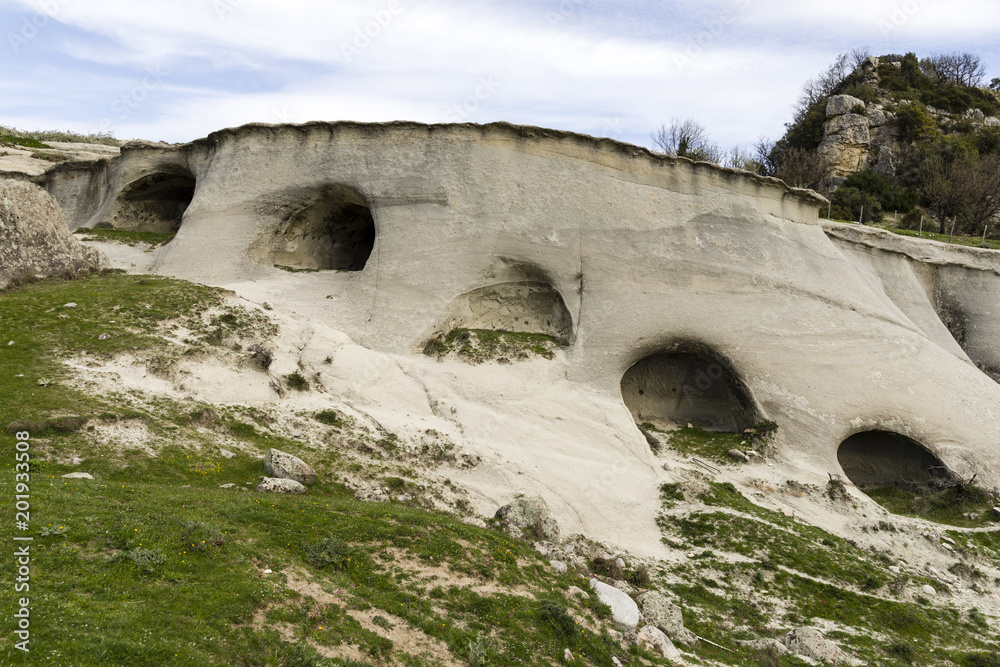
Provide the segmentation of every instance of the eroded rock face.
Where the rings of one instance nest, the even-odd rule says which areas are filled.
[[[0,185],[0,289],[6,289],[11,283],[26,282],[63,274],[72,275],[101,269],[103,257],[98,251],[85,247],[70,234],[63,213],[55,199],[36,185],[15,180],[1,180]]]
[[[631,548],[655,555],[662,546],[654,524],[659,470],[636,423],[636,413],[678,419],[666,390],[687,385],[684,406],[715,411],[704,422],[718,428],[726,414],[777,421],[776,455],[796,478],[825,484],[828,472],[843,473],[837,454],[842,441],[861,431],[897,432],[920,444],[956,473],[989,486],[1000,484],[1000,386],[982,371],[996,367],[1000,322],[994,307],[1000,254],[983,250],[945,248],[926,242],[872,244],[818,223],[820,196],[768,179],[580,135],[504,124],[462,125],[314,123],[292,126],[247,125],[181,146],[131,145],[99,170],[66,164],[46,174],[46,185],[70,213],[73,228],[105,219],[128,186],[153,173],[190,173],[197,185],[175,239],[158,251],[153,272],[231,289],[254,300],[277,303],[315,323],[315,334],[302,352],[302,362],[332,395],[345,396],[390,429],[454,429],[456,444],[484,460],[464,481],[485,499],[543,492],[562,529],[613,541],[625,535]],[[376,236],[368,259],[345,268],[293,273],[276,268],[275,250],[299,253],[299,243],[324,230],[317,215],[287,236],[290,220],[342,185],[370,211]],[[459,326],[569,332],[568,345],[556,357],[507,366],[456,367],[451,359],[431,363],[420,351],[450,321]],[[648,383],[622,382],[629,370],[647,358],[698,351],[690,377],[669,379],[652,367]],[[321,216],[337,229],[328,248],[360,243],[339,215]],[[517,478],[493,473],[493,460],[519,468]]]

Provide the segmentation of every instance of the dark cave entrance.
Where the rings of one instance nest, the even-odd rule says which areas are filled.
[[[843,441],[838,450],[838,460],[846,475],[858,488],[865,489],[895,487],[914,492],[920,492],[943,482],[951,481],[953,476],[941,460],[928,449],[913,439],[893,432],[874,430],[854,434]]]
[[[116,229],[135,231],[163,233],[174,233],[180,228],[184,214],[193,199],[196,185],[195,177],[189,173],[171,173],[157,172],[143,177],[129,184],[123,189],[118,198],[118,205],[111,225]]]
[[[633,365],[624,375],[621,382],[622,397],[637,423],[649,422],[659,427],[685,426],[689,424],[706,430],[738,433],[758,422],[758,412],[747,387],[727,363],[710,350],[693,345],[682,347],[680,351],[660,353],[645,357]]]
[[[313,202],[295,212],[275,233],[276,241],[271,257],[276,265],[301,269],[359,271],[363,270],[373,250],[376,237],[374,220],[371,210],[362,197],[349,188],[338,186],[326,190]]]

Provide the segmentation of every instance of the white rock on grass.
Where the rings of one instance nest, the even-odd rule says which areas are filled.
[[[565,574],[568,570],[568,566],[564,561],[556,560],[551,560],[550,564],[555,571],[559,574]]]
[[[255,489],[260,492],[284,493],[289,494],[305,494],[308,490],[304,485],[294,480],[288,479],[264,477]]]
[[[574,658],[572,653],[569,648],[564,648],[563,658],[565,662],[569,663],[573,662]]]
[[[650,625],[646,625],[637,632],[637,638],[640,643],[645,645],[655,653],[657,653],[671,661],[677,663],[684,664],[682,656],[680,652],[663,632],[654,626]]]
[[[91,474],[83,472],[74,472],[62,476],[63,478],[72,479],[80,479],[93,480],[95,479]]]
[[[307,486],[311,485],[317,480],[317,475],[313,468],[297,457],[287,453],[271,448],[264,459],[264,468],[268,475],[272,477],[293,480]]]
[[[926,585],[921,586],[920,591],[921,589],[922,594],[929,596],[934,596],[938,593],[932,586],[924,584]]]
[[[596,579],[590,579],[589,584],[591,588],[597,595],[600,601],[611,608],[613,621],[629,630],[634,631],[639,621],[639,610],[637,604],[630,596],[614,587],[603,583]]]

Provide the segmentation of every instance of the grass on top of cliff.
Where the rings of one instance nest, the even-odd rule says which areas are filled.
[[[265,418],[252,406],[178,406],[123,394],[104,398],[75,389],[59,359],[84,355],[100,360],[162,346],[161,325],[179,317],[195,323],[204,316],[232,328],[257,326],[230,311],[211,316],[224,300],[219,290],[170,279],[107,273],[75,281],[50,280],[17,288],[0,295],[0,316],[5,334],[0,353],[0,440],[0,496],[28,495],[27,527],[16,534],[32,537],[30,588],[0,601],[0,615],[12,620],[20,595],[30,599],[30,654],[16,650],[12,632],[0,634],[2,664],[323,666],[328,665],[557,665],[568,647],[582,664],[608,666],[616,654],[631,665],[669,665],[641,648],[621,649],[611,640],[608,608],[572,596],[570,586],[587,587],[580,573],[557,574],[529,545],[500,531],[468,525],[453,516],[395,502],[361,503],[338,481],[339,454],[270,435],[245,421]],[[320,475],[306,496],[281,496],[253,491],[263,471],[259,455],[272,445],[307,459]],[[94,444],[94,425],[133,425],[185,443],[216,426],[223,429],[201,437],[215,448],[223,431],[244,446],[232,459],[171,443],[152,454],[128,445],[126,431],[104,431],[104,444]],[[326,411],[312,416],[331,430],[346,427],[340,415]],[[0,567],[0,587],[14,591],[16,570]],[[30,431],[28,452],[15,452],[16,432]],[[64,473],[90,471],[95,480],[63,478]]]
[[[121,146],[124,142],[105,134],[98,133],[82,134],[66,130],[41,130],[27,131],[0,125],[0,140],[32,148],[51,148],[43,143],[47,141],[56,142],[101,144],[113,146]]]

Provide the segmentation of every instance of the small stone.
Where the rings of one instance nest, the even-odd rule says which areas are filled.
[[[734,448],[735,449],[730,449],[727,453],[729,457],[739,462],[745,463],[749,461],[749,458],[746,454],[739,450]]]
[[[65,474],[61,477],[69,479],[80,479],[93,480],[95,479],[91,474],[83,472],[75,472],[73,473]]]
[[[543,556],[548,556],[549,552],[545,544],[541,542],[534,542],[533,547],[537,552]]]
[[[111,335],[107,333],[103,333],[98,336],[98,340],[106,340],[111,338]]]
[[[264,477],[255,489],[259,492],[266,492],[292,494],[303,494],[307,493],[307,488],[299,482],[289,479]]]
[[[270,569],[265,569],[263,572],[263,574],[267,575],[272,573],[272,570]]]
[[[575,586],[570,586],[567,590],[572,596],[578,597],[582,599],[586,599],[590,598],[589,593]]]
[[[228,459],[236,458],[236,454],[228,450],[219,448],[219,453],[221,457]]]
[[[13,341],[9,341],[7,345],[10,346],[12,346],[16,343]]]
[[[388,502],[390,498],[387,492],[379,486],[366,486],[355,491],[355,499],[366,502]]]
[[[1000,515],[1000,507],[993,507],[994,512]]]
[[[573,554],[575,551],[575,545],[569,545],[564,548],[564,552],[567,554]]]
[[[929,596],[934,596],[938,593],[932,586],[924,584],[920,589],[923,594]]]
[[[568,571],[568,567],[566,563],[562,561],[558,560],[553,560],[549,563],[555,571],[559,574],[564,574]]]
[[[970,520],[974,521],[979,519],[981,516],[977,513],[971,512],[973,513],[968,513],[967,516]]]
[[[401,503],[408,503],[413,500],[413,496],[404,492],[397,497],[397,501]]]
[[[613,667],[623,667],[621,662],[620,661],[616,656],[612,656],[612,663]]]
[[[897,566],[889,566],[888,569],[891,573],[898,575],[901,573],[901,569]]]
[[[232,483],[225,483],[227,484],[223,484],[219,485],[219,488],[234,488],[236,484]]]
[[[179,487],[182,488],[191,488],[191,485],[189,484]]]
[[[945,550],[950,551],[954,551],[954,549],[951,545],[946,543],[942,543],[941,545]]]
[[[291,432],[291,436],[296,439],[303,439],[304,436],[302,431],[299,429],[293,429]]]
[[[947,537],[946,535],[941,537],[941,540],[948,543],[952,545],[956,544],[954,540],[948,536]]]
[[[615,562],[616,566],[624,570],[625,569],[627,568],[627,565],[623,559],[619,557],[620,558],[616,558]]]
[[[661,468],[665,471],[672,471],[673,467],[671,463],[666,461],[665,461],[661,464]]]
[[[563,657],[566,662],[572,662],[574,659],[572,652],[567,648],[564,649]]]
[[[638,642],[645,645],[655,653],[659,653],[662,656],[673,662],[682,660],[681,653],[664,633],[656,627],[651,625],[647,625],[640,629],[637,635]]]
[[[77,308],[77,303],[73,302],[70,302],[63,305],[63,308],[68,308],[72,309]]]

